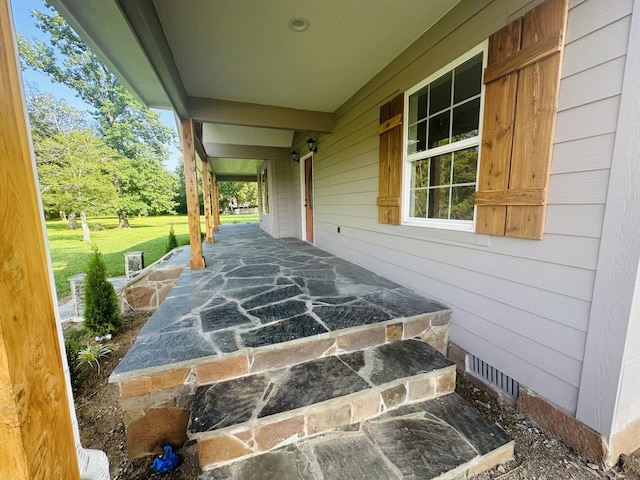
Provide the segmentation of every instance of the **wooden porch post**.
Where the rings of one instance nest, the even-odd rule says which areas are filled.
[[[59,332],[55,313],[54,300],[42,213],[25,112],[9,5],[9,0],[0,0],[0,121],[0,412],[0,478],[21,480],[42,479],[80,479],[69,401],[64,372]]]
[[[188,217],[189,223],[190,245],[191,252],[190,265],[191,269],[199,269],[205,267],[205,260],[203,256],[200,225],[199,206],[197,186],[197,180],[193,128],[193,123],[191,119],[181,119],[181,134],[183,153],[184,171]]]
[[[204,201],[205,225],[206,231],[206,243],[212,243],[215,241],[212,231],[212,215],[210,179],[210,175],[208,169],[208,163],[204,158],[201,162],[202,168],[203,197]]]
[[[218,185],[216,176],[215,172],[211,174],[212,185],[213,187],[212,192],[213,190],[212,198],[214,222],[214,231],[218,231],[220,223],[219,206]]]

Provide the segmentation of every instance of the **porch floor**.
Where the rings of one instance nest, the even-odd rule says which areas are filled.
[[[197,440],[203,480],[265,478],[386,478],[464,478],[512,458],[513,444],[501,430],[455,396],[455,365],[445,358],[450,312],[447,307],[296,238],[275,239],[262,232],[257,224],[224,225],[213,244],[204,244],[206,269],[185,268],[170,292],[144,326],[134,344],[109,379],[119,384],[130,459],[159,453],[164,445],[182,446],[188,439]],[[162,269],[189,264],[189,249],[184,247],[147,275],[163,278]]]
[[[185,269],[175,286],[144,327],[135,343],[112,374],[110,382],[119,382],[145,375],[235,356],[249,349],[276,347],[282,343],[334,337],[336,332],[374,324],[383,324],[436,312],[447,312],[444,320],[448,322],[448,309],[443,305],[418,295],[414,292],[358,266],[295,238],[275,239],[264,233],[257,224],[226,225],[215,234],[215,244],[203,244],[207,268],[199,270]],[[171,264],[189,264],[189,247],[170,259]]]

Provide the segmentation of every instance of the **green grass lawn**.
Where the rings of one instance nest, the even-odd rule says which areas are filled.
[[[150,265],[165,254],[169,231],[172,224],[179,245],[188,244],[189,240],[187,216],[183,215],[170,215],[154,217],[131,217],[129,221],[132,228],[125,230],[116,230],[118,222],[117,217],[108,217],[90,218],[88,221],[90,228],[99,222],[105,230],[91,232],[91,241],[97,245],[106,262],[109,276],[124,276],[124,254],[129,251],[144,251],[144,265]],[[88,258],[91,251],[91,244],[82,241],[82,230],[66,230],[67,223],[63,221],[47,221],[46,226],[49,245],[58,299],[70,295],[69,277],[85,271]],[[245,215],[221,215],[221,224],[244,223],[258,222],[258,214],[247,214]],[[204,233],[204,217],[202,217],[202,230]]]

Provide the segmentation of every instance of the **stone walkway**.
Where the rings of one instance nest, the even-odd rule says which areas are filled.
[[[177,367],[206,361],[246,349],[280,344],[312,337],[329,337],[338,330],[441,311],[447,311],[447,307],[418,295],[408,289],[297,239],[275,239],[262,232],[257,224],[225,225],[216,235],[216,244],[203,244],[207,268],[199,270],[186,269],[165,300],[143,328],[136,342],[112,374],[111,381],[116,382]],[[172,264],[189,263],[189,249],[185,249],[171,259]]]

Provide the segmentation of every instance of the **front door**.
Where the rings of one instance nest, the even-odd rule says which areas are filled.
[[[306,241],[313,243],[314,241],[314,228],[313,205],[314,200],[313,183],[313,156],[312,156],[305,160],[305,180],[304,185],[305,199],[304,197],[306,228]]]

